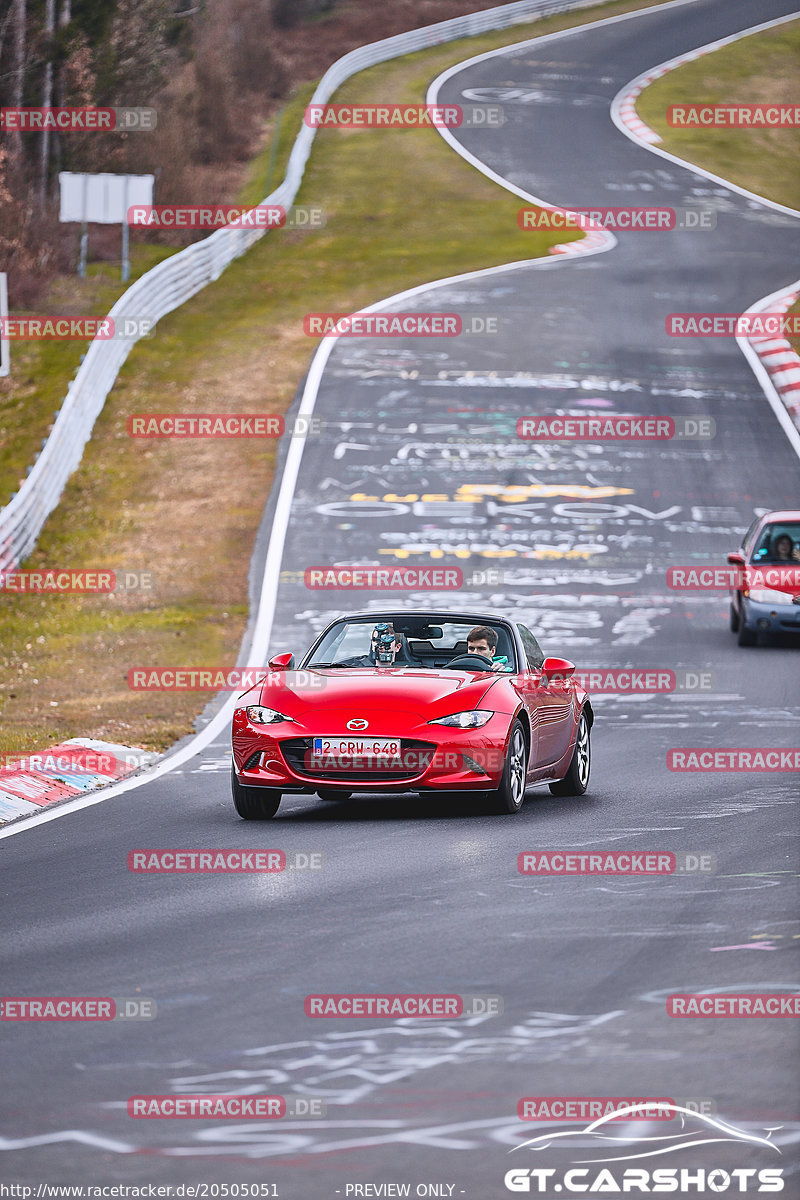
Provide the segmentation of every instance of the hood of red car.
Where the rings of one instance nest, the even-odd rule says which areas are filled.
[[[366,667],[341,669],[306,669],[284,672],[271,672],[259,687],[252,689],[244,703],[261,704],[297,718],[314,709],[339,710],[346,709],[352,717],[389,708],[425,717],[476,708],[488,689],[500,679],[485,672],[478,674],[435,669]]]
[[[750,563],[747,571],[752,573],[752,577],[748,579],[748,590],[757,590],[765,588],[784,593],[791,597],[800,595],[800,563],[770,563],[756,564]]]

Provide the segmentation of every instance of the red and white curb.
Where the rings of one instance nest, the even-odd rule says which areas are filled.
[[[642,120],[636,111],[636,102],[641,93],[653,82],[681,66],[742,38],[797,18],[797,13],[756,25],[732,35],[706,44],[660,64],[641,74],[631,81],[617,94],[612,103],[612,117],[617,125],[636,139],[649,145],[654,145],[663,141],[662,137]]]
[[[662,141],[661,136],[643,121],[636,112],[636,101],[643,90],[659,76],[655,72],[641,77],[642,83],[632,87],[621,99],[619,105],[619,115],[620,119],[627,129],[636,136],[636,138],[649,144],[655,144]]]
[[[775,391],[783,403],[796,428],[800,431],[800,356],[785,337],[752,336],[745,339],[738,339],[740,344],[744,340],[754,350],[764,368]],[[748,313],[768,312],[773,313],[786,313],[797,301],[800,294],[800,282],[795,282],[787,288],[759,301],[748,309]]]
[[[620,94],[615,100],[620,120],[637,139],[648,144],[656,144],[662,142],[663,138],[639,117],[635,106],[639,96],[648,86],[674,69],[699,58],[716,48],[716,44],[711,44],[686,53],[658,66],[639,76],[627,86],[628,90]]]
[[[128,776],[153,763],[160,755],[142,749],[85,738],[74,738],[26,756],[17,756],[3,760],[9,765],[0,765],[0,825],[40,812],[42,808],[98,789]]]
[[[568,243],[555,245],[549,248],[549,253],[553,255],[582,256],[592,254],[610,248],[608,242],[609,233],[599,229],[586,231],[584,238]]]

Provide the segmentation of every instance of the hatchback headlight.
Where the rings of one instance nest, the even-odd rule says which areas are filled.
[[[776,605],[781,604],[793,604],[793,599],[792,595],[779,590],[767,588],[751,589],[746,595],[756,603],[760,603]]]

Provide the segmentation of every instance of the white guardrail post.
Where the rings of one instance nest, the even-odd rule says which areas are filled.
[[[32,550],[49,515],[57,505],[69,477],[79,465],[96,420],[124,362],[138,337],[116,337],[105,340],[93,340],[68,390],[50,434],[19,490],[0,512],[0,571],[14,570]],[[163,261],[136,280],[115,303],[109,315],[119,321],[128,316],[147,317],[154,323],[218,278],[227,265],[242,254],[267,231],[222,229]],[[517,0],[513,3],[434,24],[360,47],[335,61],[322,78],[310,102],[324,105],[343,82],[366,67],[445,42],[576,9],[593,6],[600,0]],[[317,129],[304,124],[294,143],[284,180],[262,203],[291,207],[299,188]]]
[[[7,274],[0,271],[0,377],[10,374],[10,344],[4,322],[8,316],[7,289]]]

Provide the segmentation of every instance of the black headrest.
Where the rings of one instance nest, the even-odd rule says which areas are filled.
[[[400,641],[402,649],[396,654],[395,662],[405,662],[411,664],[418,664],[420,661],[411,653],[406,635],[402,633],[396,633],[395,638]]]

